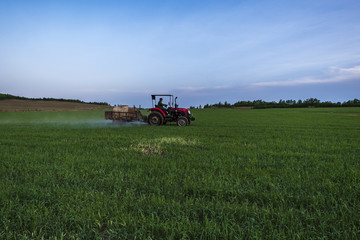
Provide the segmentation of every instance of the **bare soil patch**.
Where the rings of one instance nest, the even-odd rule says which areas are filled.
[[[28,111],[68,111],[75,110],[73,111],[80,110],[106,110],[111,109],[111,106],[94,104],[78,103],[74,102],[58,101],[31,100],[8,99],[0,101],[0,112]]]

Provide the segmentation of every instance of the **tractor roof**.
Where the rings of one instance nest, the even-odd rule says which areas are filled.
[[[151,95],[153,100],[154,99],[155,99],[156,96],[167,96],[171,97],[174,95],[168,94],[155,94]]]

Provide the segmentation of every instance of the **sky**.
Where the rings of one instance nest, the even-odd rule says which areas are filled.
[[[141,106],[147,107],[151,105],[150,94],[173,94],[177,96],[179,105],[184,107],[225,102],[233,103],[243,100],[253,100],[278,101],[282,99],[305,99],[313,97],[325,101],[340,102],[360,97],[360,0],[236,0],[208,0],[156,1],[146,0],[71,0],[33,1],[1,0],[0,5],[0,92],[34,98],[50,97],[75,99]]]

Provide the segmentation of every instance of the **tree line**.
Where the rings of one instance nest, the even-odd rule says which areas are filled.
[[[54,98],[31,98],[16,96],[9,94],[1,94],[0,92],[0,100],[12,99],[25,100],[35,100],[40,101],[38,100],[45,101],[58,101],[69,102],[80,103],[89,104],[106,105],[110,105],[106,102],[86,102],[76,99],[72,99]]]
[[[267,108],[295,108],[318,107],[360,107],[360,99],[355,99],[342,102],[338,102],[334,103],[330,101],[321,101],[316,98],[309,98],[305,100],[286,100],[280,99],[278,102],[274,101],[269,102],[261,100],[247,101],[238,101],[233,104],[231,104],[226,101],[224,103],[220,102],[215,104],[207,104],[202,107],[201,105],[198,107],[191,106],[190,108],[230,108],[240,108],[244,107],[260,109]]]

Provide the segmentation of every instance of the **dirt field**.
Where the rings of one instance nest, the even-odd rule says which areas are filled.
[[[83,110],[102,110],[111,109],[111,106],[92,104],[78,103],[74,102],[56,101],[31,100],[30,100],[6,99],[8,100],[0,100],[0,112],[24,111],[60,111]]]

